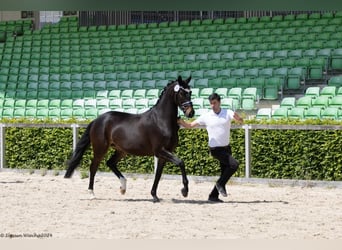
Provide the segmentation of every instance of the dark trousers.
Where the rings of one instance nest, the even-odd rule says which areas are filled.
[[[224,147],[220,147],[210,148],[210,152],[212,156],[220,162],[221,174],[217,182],[219,185],[224,187],[232,175],[237,171],[239,164],[237,160],[233,158],[231,149],[230,145]],[[209,195],[211,197],[218,197],[219,193],[215,185],[212,191]]]

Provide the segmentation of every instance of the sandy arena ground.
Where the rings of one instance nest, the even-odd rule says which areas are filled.
[[[101,174],[95,177],[95,191],[96,199],[90,201],[87,189],[89,179],[81,179],[77,173],[71,179],[64,179],[62,175],[55,176],[51,174],[43,176],[37,173],[0,172],[0,238],[31,238],[80,239],[342,239],[342,193],[340,188],[285,186],[276,186],[264,184],[247,184],[229,183],[227,189],[229,197],[223,197],[224,203],[207,203],[207,197],[214,184],[211,180],[203,181],[189,177],[189,197],[183,198],[180,191],[182,187],[181,177],[162,179],[159,184],[158,193],[161,203],[153,203],[150,191],[153,180],[148,176],[128,177],[127,190],[125,196],[119,193],[120,182],[112,174]]]

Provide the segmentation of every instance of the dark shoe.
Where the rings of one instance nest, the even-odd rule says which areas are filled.
[[[218,185],[220,184],[216,183],[216,187],[218,191],[222,196],[227,197],[227,193],[224,186]]]
[[[209,195],[208,201],[217,203],[221,203],[224,201],[222,200],[217,197],[210,197]]]

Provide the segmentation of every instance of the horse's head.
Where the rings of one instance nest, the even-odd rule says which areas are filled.
[[[183,81],[181,76],[179,76],[174,86],[174,90],[176,94],[175,97],[176,103],[181,110],[182,110],[186,117],[190,118],[193,117],[195,112],[191,101],[191,92],[189,83],[191,79],[191,75],[188,79],[184,80]]]

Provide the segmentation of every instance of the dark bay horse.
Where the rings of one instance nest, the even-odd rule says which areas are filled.
[[[128,154],[140,156],[156,156],[158,159],[154,182],[151,190],[151,194],[154,202],[158,202],[157,189],[165,163],[169,161],[180,167],[182,175],[183,187],[181,191],[183,196],[187,198],[188,192],[188,180],[186,175],[184,162],[173,154],[178,142],[178,134],[179,126],[177,123],[178,107],[182,110],[186,117],[192,118],[194,114],[191,99],[191,92],[189,84],[191,77],[185,80],[179,76],[177,80],[168,84],[163,90],[156,104],[149,110],[141,114],[131,114],[122,112],[110,111],[103,114],[92,121],[87,127],[85,132],[80,139],[72,156],[68,163],[68,168],[64,177],[69,179],[76,168],[80,163],[83,155],[88,147],[92,145],[93,157],[90,167],[89,190],[93,195],[94,178],[99,165],[110,147],[114,148],[115,152],[106,163],[107,165],[119,179],[121,183],[121,193],[124,194],[126,189],[126,179],[118,169],[117,164],[122,158]]]

